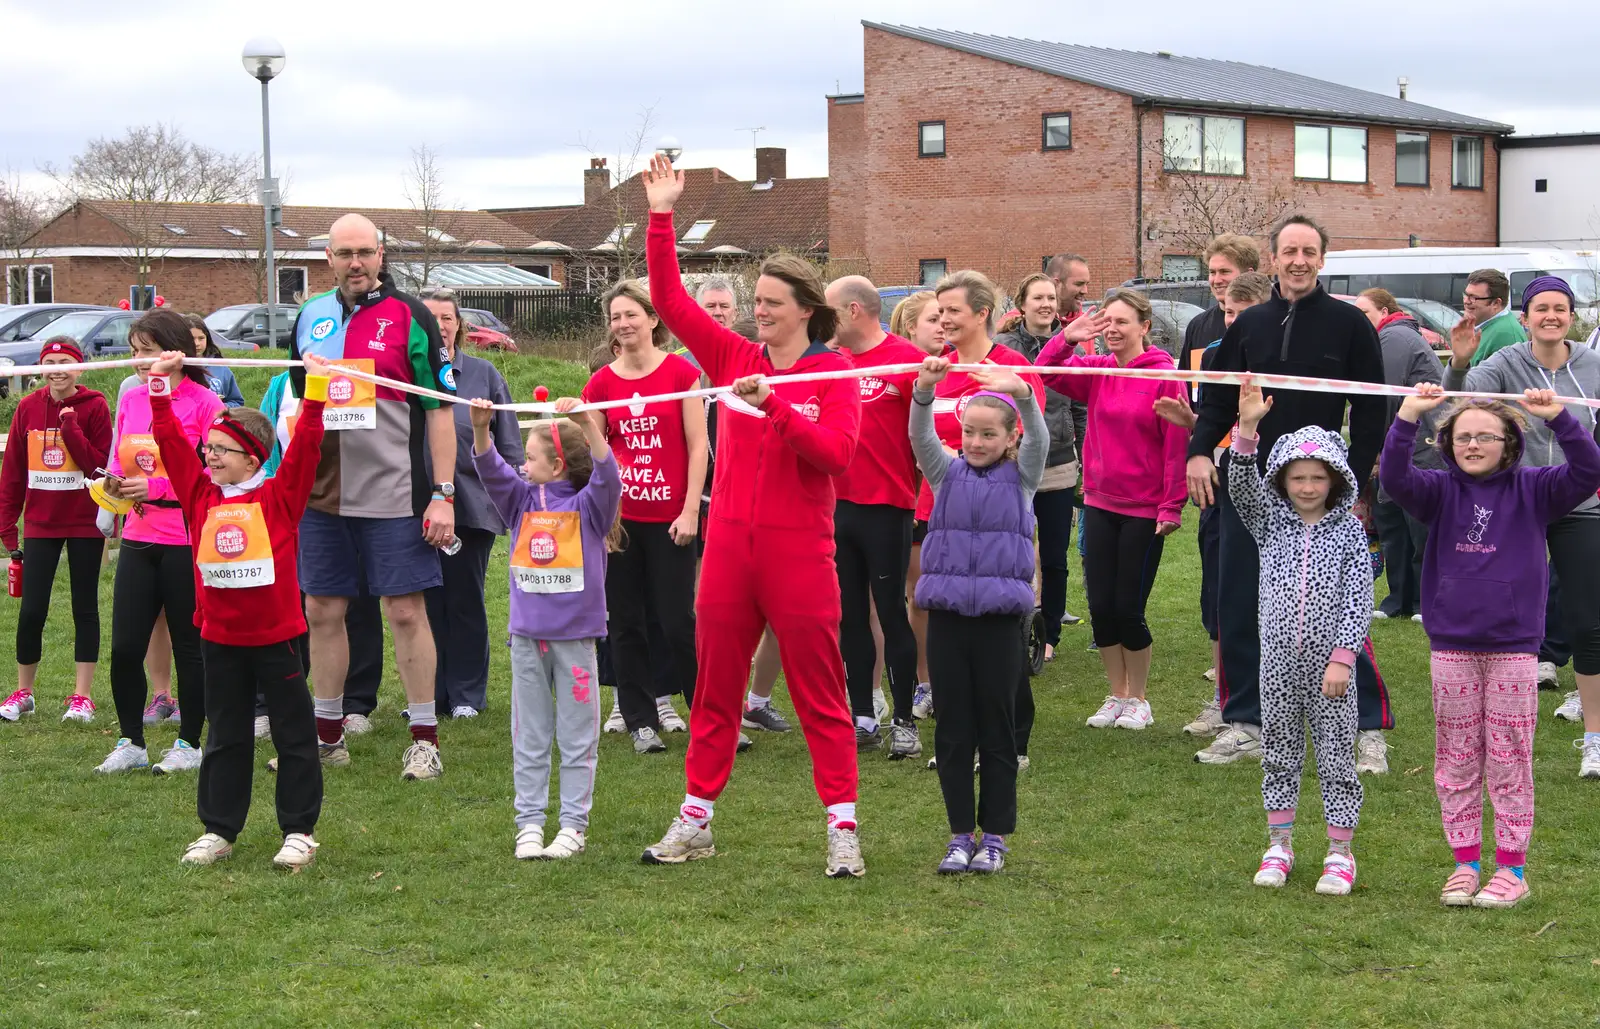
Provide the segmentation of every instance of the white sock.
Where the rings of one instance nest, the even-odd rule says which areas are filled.
[[[750,710],[759,710],[770,706],[771,702],[771,696],[759,696],[752,691],[747,694],[746,708]]]
[[[314,697],[314,716],[329,721],[341,721],[343,717],[343,695],[330,698]]]
[[[856,806],[854,802],[829,805],[826,808],[828,827],[856,830]]]
[[[707,828],[713,816],[714,810],[714,801],[686,794],[685,800],[680,808],[680,818],[686,822],[699,828]]]
[[[413,726],[422,725],[437,725],[436,702],[430,701],[424,703],[412,702],[408,704],[409,714],[409,724]]]
[[[856,716],[854,719],[856,726],[869,732],[875,732],[878,728],[878,723],[875,717],[871,716]]]

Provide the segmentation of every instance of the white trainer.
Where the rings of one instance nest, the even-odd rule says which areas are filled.
[[[1153,725],[1153,712],[1146,698],[1130,698],[1123,706],[1113,723],[1115,727],[1133,730],[1141,730]]]
[[[288,833],[282,846],[271,862],[275,867],[292,870],[307,867],[314,862],[319,844],[311,835],[300,833]]]
[[[1580,773],[1580,778],[1600,778],[1600,736],[1591,737],[1587,736],[1574,741],[1574,747],[1581,750]]]
[[[626,722],[620,709],[620,705],[614,699],[613,708],[603,727],[603,733],[623,734],[627,732]]]
[[[923,720],[931,718],[934,712],[933,698],[930,683],[919,683],[914,689],[913,712],[914,719]]]
[[[65,710],[62,716],[62,722],[77,721],[87,724],[92,723],[95,717],[96,707],[92,700],[88,697],[80,694],[74,694],[65,700]]]
[[[1217,765],[1233,763],[1242,760],[1261,760],[1259,728],[1238,723],[1229,726],[1221,732],[1213,743],[1195,755],[1195,760],[1200,763]]]
[[[543,827],[539,825],[527,825],[517,831],[515,842],[514,855],[516,860],[528,860],[542,858],[544,854],[543,837]]]
[[[442,774],[442,759],[438,746],[428,740],[418,740],[404,752],[402,776],[403,780],[418,780],[439,778]]]
[[[1257,887],[1278,888],[1284,886],[1293,867],[1294,859],[1292,851],[1278,844],[1273,844],[1265,853],[1253,881]]]
[[[1328,896],[1345,896],[1351,893],[1356,873],[1356,864],[1353,856],[1329,852],[1323,863],[1323,872],[1315,887],[1316,894]]]
[[[562,827],[553,841],[543,849],[542,859],[551,860],[559,860],[569,858],[583,852],[585,847],[585,833],[572,827]]]
[[[180,863],[193,866],[208,866],[229,857],[232,852],[232,845],[220,835],[208,832],[190,844],[186,849],[180,859]]]
[[[0,705],[0,719],[12,722],[18,721],[21,715],[35,712],[35,702],[32,691],[19,689],[10,694]]]
[[[659,841],[645,850],[641,859],[645,864],[676,864],[716,856],[711,830],[707,827],[701,828],[679,817],[674,819],[665,836]]]
[[[1556,689],[1559,684],[1559,668],[1554,662],[1542,661],[1537,663],[1537,683],[1539,689]]]
[[[1113,696],[1107,696],[1101,707],[1086,720],[1086,726],[1092,728],[1107,728],[1112,726],[1121,714],[1125,703],[1124,699]]]
[[[657,701],[658,718],[663,732],[670,733],[686,732],[688,727],[685,721],[673,707],[670,697],[659,697]]]
[[[93,771],[102,774],[108,774],[144,768],[149,766],[147,748],[134,746],[128,738],[120,738],[110,755]]]
[[[261,715],[255,717],[253,725],[253,731],[254,739],[259,740],[269,739],[270,735],[270,721],[267,715]]]
[[[479,713],[477,710],[469,705],[458,705],[453,707],[450,713],[453,719],[467,719],[476,718]]]
[[[166,775],[186,771],[198,771],[202,761],[202,751],[191,746],[181,739],[177,739],[171,748],[165,751],[162,760],[152,767],[152,772],[157,775]]]
[[[1554,718],[1577,722],[1581,722],[1583,717],[1582,704],[1579,692],[1575,690],[1567,693],[1563,701],[1556,709],[1554,713]]]
[[[1357,754],[1356,770],[1358,774],[1387,774],[1389,767],[1387,759],[1387,742],[1382,730],[1363,730],[1358,732],[1356,744]]]
[[[828,831],[828,849],[826,867],[826,873],[829,877],[838,878],[850,877],[861,878],[867,873],[860,849],[859,838],[855,830],[830,827]]]
[[[343,721],[343,730],[346,735],[362,735],[372,732],[374,726],[368,715],[357,713],[346,715]]]
[[[1183,727],[1183,732],[1192,736],[1207,737],[1213,737],[1227,727],[1227,723],[1223,719],[1221,705],[1214,700],[1205,705],[1194,721],[1187,724]]]

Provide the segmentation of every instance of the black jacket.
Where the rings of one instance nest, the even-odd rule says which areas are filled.
[[[1275,291],[1270,301],[1243,311],[1222,337],[1213,366],[1214,370],[1298,375],[1377,383],[1386,381],[1378,336],[1363,313],[1353,305],[1333,298],[1319,287],[1293,305]],[[1280,437],[1314,423],[1335,433],[1344,429],[1346,402],[1350,417],[1350,466],[1360,484],[1368,482],[1383,442],[1388,405],[1386,397],[1267,389],[1275,404],[1259,426],[1261,461]],[[1210,456],[1238,418],[1238,387],[1218,385],[1203,390],[1196,426],[1189,445],[1189,456]]]
[[[1077,437],[1070,399],[1054,390],[1046,390],[1043,415],[1050,432],[1050,444],[1045,465],[1050,468],[1077,460],[1076,445]],[[1043,348],[1060,328],[1059,322],[1053,323],[1049,334],[1041,337],[1032,335],[1020,320],[1013,329],[993,337],[993,341],[1024,355],[1031,361],[1036,361]]]

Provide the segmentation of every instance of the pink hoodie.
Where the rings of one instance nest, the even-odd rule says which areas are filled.
[[[123,535],[128,540],[189,547],[190,542],[176,495],[162,465],[152,432],[152,416],[148,386],[142,384],[129,390],[118,404],[115,425],[115,444],[106,467],[112,474],[129,478],[148,478],[150,500],[170,502],[171,506],[144,503],[127,517]],[[223,402],[209,389],[184,376],[174,376],[172,407],[188,440],[196,445],[207,435],[212,421],[224,408]]]
[[[1179,381],[1093,375],[1044,375],[1045,386],[1088,405],[1086,440],[1082,440],[1085,504],[1129,516],[1179,523],[1187,495],[1185,461],[1188,433],[1155,414],[1153,403],[1163,395],[1185,400],[1185,385]],[[1117,367],[1116,357],[1074,355],[1063,361],[1073,348],[1058,336],[1040,354],[1036,363],[1043,366]],[[1173,358],[1160,348],[1149,348],[1129,362],[1129,368],[1174,368]]]

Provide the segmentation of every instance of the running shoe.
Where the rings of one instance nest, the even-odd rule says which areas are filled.
[[[1005,855],[1009,852],[1003,837],[985,832],[978,844],[976,853],[970,863],[968,870],[973,873],[990,874],[997,873],[1003,869],[1005,862]]]
[[[1214,700],[1205,706],[1192,722],[1183,727],[1183,732],[1192,736],[1213,737],[1226,728],[1227,724],[1223,719],[1220,705]]]
[[[688,727],[685,721],[674,708],[670,697],[662,697],[657,699],[656,706],[662,731],[669,733],[686,732]]]
[[[332,743],[318,742],[320,764],[325,768],[332,767],[348,767],[351,763],[351,756],[344,739],[342,737],[339,741]],[[269,763],[269,767],[275,770],[275,763]]]
[[[85,723],[92,723],[96,712],[96,706],[89,697],[79,694],[74,694],[65,701],[65,711],[62,717],[62,722],[77,721]]]
[[[1120,712],[1114,721],[1115,727],[1133,730],[1141,730],[1153,725],[1153,713],[1147,700],[1143,698],[1131,698],[1124,703]]]
[[[418,780],[435,779],[442,775],[442,760],[438,746],[427,740],[417,740],[404,752],[402,776],[403,780]]]
[[[633,748],[637,754],[657,753],[666,751],[667,747],[653,728],[646,726],[630,733],[633,743]]]
[[[1580,778],[1600,778],[1600,735],[1591,736],[1587,734],[1574,742],[1574,747],[1581,750],[1580,771]]]
[[[1583,717],[1582,704],[1578,691],[1567,692],[1563,701],[1554,712],[1554,718],[1576,722],[1581,722]]]
[[[1212,744],[1195,755],[1195,760],[1200,763],[1217,765],[1228,764],[1243,760],[1261,760],[1259,728],[1236,723],[1223,730]]]
[[[861,852],[859,838],[855,830],[829,827],[826,869],[826,874],[834,879],[847,877],[860,878],[867,873]]]
[[[1446,882],[1441,893],[1441,903],[1445,906],[1472,906],[1480,884],[1480,873],[1469,865],[1459,864]]]
[[[1106,728],[1111,727],[1122,713],[1124,702],[1122,698],[1108,695],[1101,707],[1086,720],[1086,726],[1092,728]]]
[[[198,771],[202,760],[202,751],[180,739],[165,751],[161,760],[151,768],[154,775],[166,775],[186,771]]]
[[[945,855],[937,867],[937,873],[943,875],[961,874],[968,871],[977,848],[977,844],[972,834],[954,834],[948,843]]]
[[[178,707],[169,694],[163,693],[157,693],[143,711],[143,724],[148,725],[157,724],[169,718],[178,711]]]
[[[134,770],[149,767],[147,748],[133,745],[129,738],[119,738],[113,750],[103,762],[94,771],[101,774],[107,774]]]
[[[1324,860],[1323,873],[1316,884],[1315,892],[1321,895],[1334,896],[1348,895],[1352,890],[1356,872],[1356,866],[1353,856],[1330,852]]]
[[[603,729],[604,733],[624,734],[628,732],[625,721],[619,705],[614,699],[613,707],[610,714],[604,724]]]
[[[283,845],[272,860],[274,866],[282,869],[297,870],[311,865],[315,860],[317,851],[320,845],[310,834],[298,833],[288,833],[285,838]]]
[[[1284,886],[1295,862],[1291,849],[1275,843],[1265,853],[1253,881],[1256,886],[1261,887],[1278,888]]]
[[[193,866],[209,866],[232,855],[232,846],[228,841],[219,835],[207,832],[188,846],[179,860],[181,864]]]
[[[370,733],[374,727],[369,715],[358,713],[352,713],[344,717],[342,725],[345,735],[361,735]]]
[[[1017,772],[1020,774],[1029,770],[1031,766],[1031,758],[1027,755],[1019,755],[1017,759]]]
[[[0,718],[6,721],[17,722],[22,714],[34,713],[35,708],[35,702],[32,689],[18,689],[8,696],[0,706]]]
[[[562,827],[553,841],[545,847],[541,857],[547,860],[559,860],[569,858],[583,852],[585,848],[585,835],[583,831],[570,827]]]
[[[1539,690],[1556,690],[1559,685],[1559,668],[1554,662],[1540,661],[1537,665],[1537,684]]]
[[[1511,908],[1529,897],[1531,892],[1524,878],[1519,877],[1508,868],[1499,868],[1484,887],[1472,900],[1473,907],[1500,909]]]
[[[758,708],[745,708],[741,721],[742,728],[779,733],[790,732],[792,728],[773,704],[769,704]]]
[[[515,860],[529,860],[543,857],[543,827],[539,825],[527,825],[518,830],[515,838],[514,853]]]
[[[476,718],[479,713],[476,708],[469,705],[457,705],[451,709],[450,715],[454,719],[467,719]]]
[[[928,683],[920,683],[914,688],[913,703],[913,718],[920,720],[924,720],[934,717],[934,708],[931,687]]]
[[[1081,623],[1081,618],[1068,611],[1064,611],[1059,624],[1066,626],[1073,626]]]
[[[270,721],[267,715],[259,715],[254,718],[253,729],[253,735],[256,740],[268,739],[270,736]]]
[[[1207,681],[1214,682],[1216,681],[1217,671],[1214,666],[1209,668],[1202,674],[1202,678]]]
[[[900,760],[921,755],[922,749],[918,731],[914,721],[895,720],[888,735],[888,760]]]
[[[647,864],[680,864],[689,861],[712,857],[716,855],[710,827],[702,828],[676,817],[662,839],[644,851],[641,860]]]
[[[883,741],[883,735],[879,727],[868,730],[857,723],[855,730],[856,748],[858,752],[867,752],[881,748]]]
[[[1357,754],[1356,770],[1358,774],[1387,774],[1389,767],[1387,759],[1387,742],[1382,730],[1363,730],[1358,733],[1356,744]]]
[[[742,753],[749,750],[753,747],[753,739],[743,732],[739,732],[738,741],[736,747],[736,753]]]

